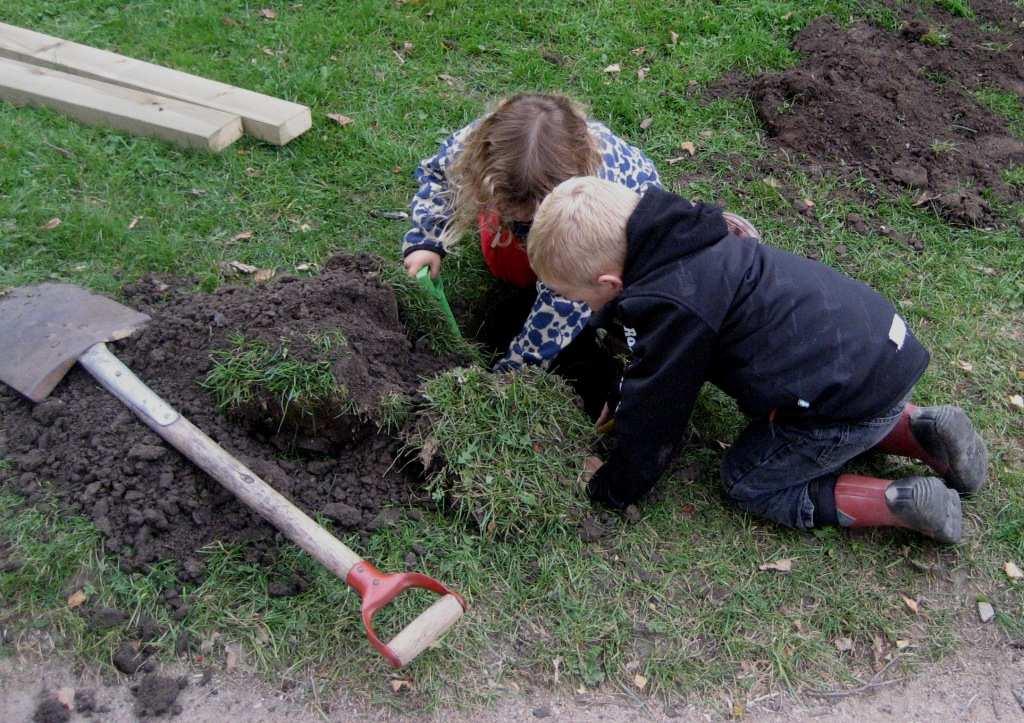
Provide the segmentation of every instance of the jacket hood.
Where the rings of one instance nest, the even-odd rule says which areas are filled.
[[[637,205],[627,224],[627,252],[622,282],[627,286],[657,269],[718,242],[729,234],[720,208],[702,203],[694,204],[674,194],[653,187],[648,189]]]

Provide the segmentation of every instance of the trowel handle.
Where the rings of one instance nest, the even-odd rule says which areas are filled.
[[[349,573],[364,561],[356,554],[172,408],[150,389],[102,343],[97,343],[78,358],[78,362],[112,394],[126,405],[155,432],[241,500],[338,577],[350,584]],[[452,604],[453,594],[446,594],[402,631],[389,644],[395,657],[388,660],[404,665],[442,636],[462,616],[464,604]]]

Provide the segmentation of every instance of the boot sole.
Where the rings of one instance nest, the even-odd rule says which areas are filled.
[[[942,543],[955,544],[961,542],[963,520],[960,496],[956,491],[948,488],[942,479],[935,477],[911,477],[901,481],[912,489],[912,502],[897,513],[916,530]]]
[[[985,442],[976,431],[966,413],[960,407],[945,405],[929,409],[928,416],[921,415],[911,422],[915,435],[928,440],[929,451],[949,464],[949,472],[945,479],[951,487],[961,494],[974,494],[986,484],[988,455]]]

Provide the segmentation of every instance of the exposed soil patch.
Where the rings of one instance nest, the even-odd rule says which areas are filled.
[[[154,320],[135,337],[112,345],[114,352],[165,400],[305,511],[331,516],[347,529],[370,531],[394,519],[381,511],[410,502],[414,485],[396,461],[401,442],[378,429],[374,405],[388,395],[414,395],[420,379],[451,364],[415,347],[400,323],[394,295],[379,279],[379,263],[375,258],[338,256],[329,261],[323,274],[312,278],[285,277],[264,287],[224,287],[211,294],[197,294],[150,277],[124,290],[127,304],[152,316]],[[90,517],[106,537],[106,546],[129,569],[142,569],[159,560],[177,559],[182,580],[201,578],[203,565],[196,551],[213,540],[245,543],[250,560],[258,560],[275,549],[274,530],[147,428],[82,370],[75,366],[46,402],[33,406],[6,387],[0,388],[0,455],[15,463],[3,484],[36,502],[52,493],[62,509]],[[199,385],[211,369],[211,352],[229,346],[229,336],[238,333],[273,344],[334,330],[346,340],[331,369],[361,413],[322,427],[282,426],[272,403],[231,420],[218,412],[209,392]],[[275,594],[300,593],[305,583],[292,580],[275,586]],[[168,602],[177,614],[187,612],[187,604],[175,595]],[[109,615],[97,614],[95,625],[110,624]]]
[[[751,79],[729,78],[712,91],[712,95],[749,94],[774,145],[797,153],[837,174],[863,176],[896,193],[911,191],[919,204],[932,204],[947,220],[972,226],[989,222],[994,214],[982,194],[987,190],[1006,200],[1021,200],[1022,194],[1002,181],[1001,170],[1024,162],[1024,139],[1015,136],[1005,120],[984,106],[974,94],[979,91],[998,91],[1024,97],[1024,10],[1005,0],[982,0],[970,3],[976,18],[960,18],[934,7],[928,16],[919,8],[897,8],[903,26],[896,32],[861,22],[844,29],[828,16],[814,21],[795,37],[794,46],[805,58],[796,68]]]

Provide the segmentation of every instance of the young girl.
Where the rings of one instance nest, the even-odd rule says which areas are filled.
[[[462,235],[477,226],[485,262],[494,276],[522,289],[536,286],[536,296],[521,331],[495,366],[495,371],[509,371],[531,363],[547,368],[586,326],[591,311],[584,305],[557,296],[537,279],[529,264],[525,244],[534,213],[545,196],[558,184],[572,177],[594,175],[642,194],[650,185],[661,187],[660,179],[652,161],[597,121],[587,119],[582,107],[562,95],[547,94],[519,94],[500,102],[491,112],[444,140],[437,155],[423,161],[415,174],[421,186],[411,204],[412,227],[403,238],[404,266],[412,277],[425,265],[436,279],[445,253]],[[753,227],[731,214],[742,234],[757,236]]]

